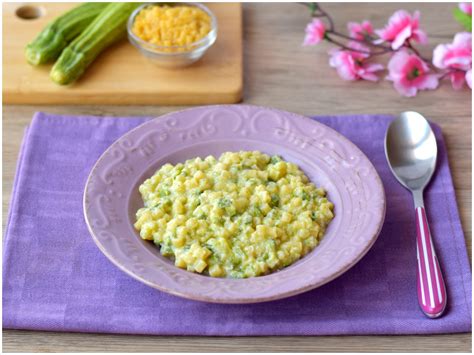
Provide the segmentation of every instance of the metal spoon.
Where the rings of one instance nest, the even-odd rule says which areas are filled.
[[[385,152],[388,163],[393,174],[402,185],[412,192],[416,211],[417,231],[417,251],[418,267],[417,288],[419,304],[424,313],[431,318],[436,318],[442,315],[446,307],[447,297],[445,285],[430,233],[423,201],[423,190],[430,180],[435,169],[437,156],[437,147],[435,137],[427,120],[420,114],[416,112],[403,112],[398,118],[392,121],[387,131],[385,139]]]

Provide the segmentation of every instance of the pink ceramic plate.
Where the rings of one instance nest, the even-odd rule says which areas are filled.
[[[372,164],[356,146],[334,130],[303,116],[277,110],[245,105],[198,107],[165,115],[147,122],[126,134],[109,147],[93,168],[86,185],[84,196],[85,217],[94,241],[103,253],[118,267],[141,282],[165,292],[196,300],[224,303],[252,303],[288,297],[323,285],[345,272],[363,257],[376,240],[385,217],[385,196],[381,181]],[[219,155],[224,151],[257,150],[270,154],[279,154],[286,160],[298,164],[316,185],[324,187],[335,206],[335,216],[319,246],[312,252],[289,267],[269,275],[246,279],[227,279],[213,278],[189,272],[175,267],[172,262],[161,256],[157,247],[141,239],[133,227],[136,210],[143,204],[137,187],[165,163],[178,163],[197,156]]]

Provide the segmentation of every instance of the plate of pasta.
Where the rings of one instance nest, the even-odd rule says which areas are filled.
[[[364,256],[376,240],[385,216],[385,195],[380,178],[369,160],[354,144],[332,129],[306,117],[283,111],[248,105],[217,105],[193,108],[168,114],[148,121],[121,137],[106,150],[91,170],[84,192],[84,214],[91,236],[98,247],[113,264],[131,276],[149,286],[171,294],[195,300],[219,303],[254,303],[289,297],[323,285],[345,272]]]

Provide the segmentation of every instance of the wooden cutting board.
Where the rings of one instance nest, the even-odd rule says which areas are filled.
[[[104,51],[88,69],[84,76],[76,83],[65,88],[52,83],[49,77],[50,65],[32,67],[24,60],[24,48],[41,30],[49,21],[76,5],[72,3],[3,3],[3,103],[8,104],[153,104],[172,105],[234,103],[241,100],[242,90],[242,12],[241,5],[237,3],[210,3],[206,5],[216,14],[218,22],[218,34],[216,43],[212,46],[201,60],[189,67],[173,70],[159,68],[146,60],[126,39]],[[36,19],[22,19],[18,14],[29,17],[39,15]]]

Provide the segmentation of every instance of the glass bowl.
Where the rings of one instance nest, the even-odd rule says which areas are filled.
[[[130,42],[148,59],[153,63],[161,67],[170,68],[178,68],[190,65],[200,59],[205,53],[215,42],[217,38],[217,21],[215,15],[204,5],[197,3],[188,3],[184,2],[175,4],[198,7],[209,15],[211,19],[211,29],[207,35],[198,41],[182,46],[161,46],[147,42],[135,35],[132,30],[135,18],[140,11],[146,7],[161,3],[147,3],[138,7],[131,15],[128,21],[127,26],[128,37]]]

